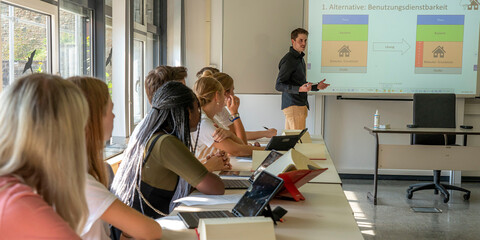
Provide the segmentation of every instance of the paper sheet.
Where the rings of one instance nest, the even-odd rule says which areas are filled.
[[[188,206],[203,205],[213,205],[228,204],[237,203],[240,199],[242,196],[242,194],[231,194],[227,195],[194,195],[185,197],[174,201],[175,203],[180,202]]]

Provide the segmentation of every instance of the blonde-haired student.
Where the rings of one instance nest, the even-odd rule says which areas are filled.
[[[110,235],[109,224],[121,230],[125,236],[133,237],[139,239],[159,239],[162,234],[162,230],[159,224],[153,219],[149,218],[118,200],[116,196],[107,189],[108,183],[107,173],[103,159],[103,152],[104,144],[111,136],[113,128],[113,104],[109,94],[107,85],[102,81],[98,79],[90,77],[72,77],[68,79],[80,88],[86,97],[90,108],[90,113],[86,129],[88,164],[88,176],[87,181],[86,194],[89,211],[89,216],[85,226],[81,235],[82,239],[110,239]]]
[[[216,122],[220,124],[224,128],[233,132],[238,137],[247,143],[247,140],[253,140],[258,139],[264,137],[271,138],[277,134],[277,130],[273,128],[261,131],[245,131],[240,115],[238,110],[240,105],[240,99],[235,95],[234,90],[234,82],[233,78],[229,75],[223,72],[213,73],[212,77],[221,83],[224,89],[225,101],[226,107],[220,112],[216,114],[214,118]]]
[[[208,76],[209,71],[205,71],[204,76],[197,80],[194,85],[193,90],[199,100],[202,110],[201,122],[200,127],[196,132],[192,133],[192,138],[198,138],[198,143],[196,155],[198,159],[203,160],[210,154],[220,149],[233,156],[251,156],[254,149],[255,150],[263,150],[263,147],[256,147],[247,145],[243,140],[239,138],[233,133],[220,127],[218,123],[214,120],[214,116],[222,111],[225,107],[225,96],[223,86],[215,78]]]
[[[88,215],[88,210],[85,195],[86,171],[87,173],[85,138],[85,127],[88,116],[88,105],[81,91],[73,84],[57,76],[45,74],[32,74],[17,80],[2,93],[0,99],[0,149],[0,234],[3,239],[78,239]]]

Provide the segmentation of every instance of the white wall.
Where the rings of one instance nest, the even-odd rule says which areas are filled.
[[[213,65],[222,70],[222,62],[223,22],[223,13],[222,0],[211,0],[210,14],[211,18],[207,18],[207,0],[185,0],[185,43],[187,51],[185,53],[186,58],[185,65],[188,70],[187,85],[192,87],[196,79],[196,74],[202,67]],[[210,25],[210,36],[208,36],[207,25]],[[207,41],[209,41],[208,45],[210,49],[208,53]]]
[[[181,64],[181,20],[182,20],[181,15],[181,0],[168,0],[167,3],[167,65],[174,66],[180,66]]]

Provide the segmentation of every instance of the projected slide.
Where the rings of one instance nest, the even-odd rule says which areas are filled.
[[[455,93],[461,95],[475,95],[477,91],[479,52],[480,0],[439,0],[433,1],[417,0],[386,1],[382,0],[309,0],[308,28],[309,32],[307,56],[307,80],[314,83],[326,79],[331,85],[320,93],[331,94],[401,94],[424,93]]]
[[[461,74],[462,70],[463,39],[464,31],[464,15],[419,15],[417,19],[416,54],[415,73],[426,74],[430,73],[447,74]]]
[[[368,15],[323,15],[322,48],[322,72],[336,72],[359,73],[365,73],[367,69],[368,29]]]

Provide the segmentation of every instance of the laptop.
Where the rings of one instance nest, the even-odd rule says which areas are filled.
[[[232,210],[233,211],[214,211],[192,212],[180,212],[177,214],[184,223],[188,229],[198,228],[199,219],[204,218],[218,218],[241,217],[249,217],[261,215],[266,206],[269,202],[283,186],[283,180],[280,178],[271,174],[266,171],[262,171],[251,186],[245,193]]]
[[[259,174],[267,167],[274,162],[284,154],[272,150],[252,174],[251,172],[249,179],[222,179],[223,182],[225,186],[225,189],[245,189],[249,188]]]
[[[309,129],[305,128],[297,135],[295,135],[273,136],[267,145],[265,149],[266,150],[289,151],[288,150],[294,147],[301,138],[307,131]]]

